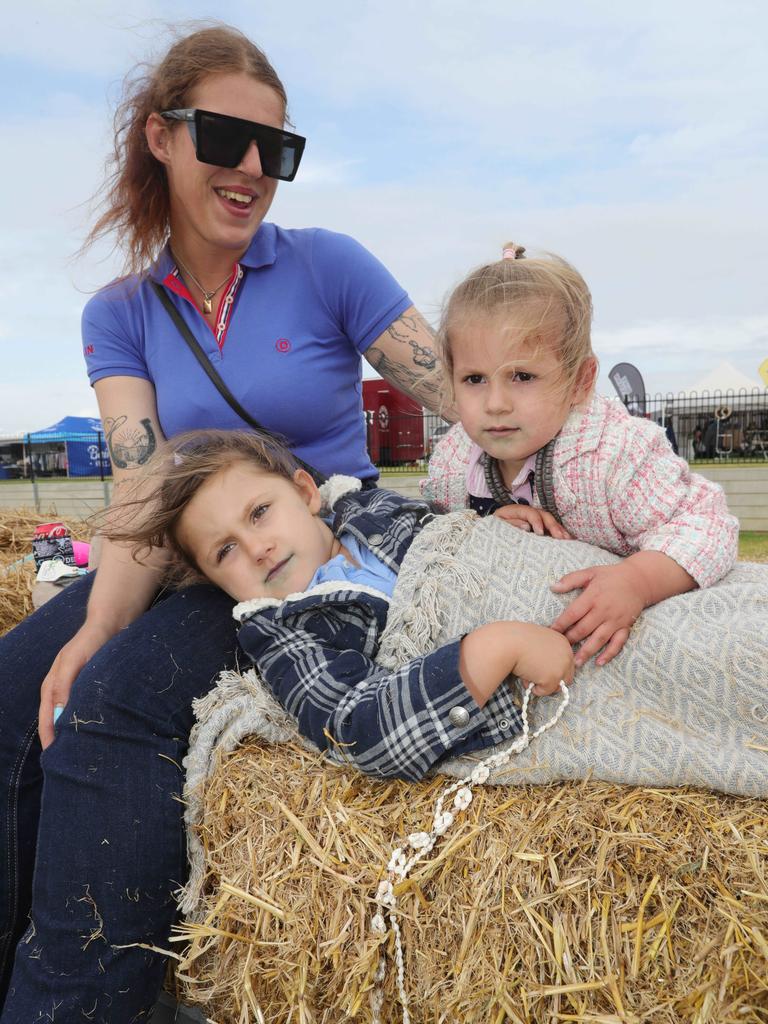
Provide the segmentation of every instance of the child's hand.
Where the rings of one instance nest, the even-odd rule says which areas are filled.
[[[609,663],[620,651],[628,638],[631,627],[646,605],[643,584],[628,562],[609,566],[595,566],[568,574],[551,587],[555,593],[565,593],[575,589],[583,591],[562,613],[552,625],[553,630],[560,632],[572,643],[583,642],[576,654],[575,663],[579,667],[604,648],[597,660],[599,667]]]
[[[527,505],[511,504],[497,509],[493,514],[511,525],[523,530],[529,531],[541,536],[548,534],[556,539],[568,540],[573,538],[555,518],[551,513]]]
[[[557,693],[561,679],[570,684],[574,676],[575,660],[571,646],[565,637],[553,629],[529,623],[520,623],[521,650],[512,671],[524,684],[533,683],[533,693],[540,696]]]
[[[569,683],[573,681],[574,659],[571,646],[564,636],[550,628],[534,624],[505,620],[484,624],[469,633],[461,640],[459,666],[462,680],[479,706],[483,706],[508,675],[514,674],[523,680],[534,684],[534,694],[547,695],[557,691],[561,679]]]

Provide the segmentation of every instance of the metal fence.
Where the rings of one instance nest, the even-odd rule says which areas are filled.
[[[632,414],[649,418],[663,427],[674,449],[690,463],[765,463],[768,459],[768,389],[734,391],[630,396],[626,403]],[[35,482],[44,478],[93,478],[103,480],[111,474],[107,445],[102,432],[83,434],[29,434],[0,439],[0,480],[14,479]],[[450,425],[438,415],[426,411],[401,413],[393,411],[383,418],[381,413],[366,412],[368,450],[375,465],[384,470],[405,473],[423,471],[433,450]]]
[[[674,395],[643,395],[634,413],[651,419],[663,426],[674,449],[689,462],[765,462],[768,458],[768,389],[749,390],[690,393]],[[627,405],[633,408],[632,395]]]
[[[768,459],[768,389],[632,396],[625,403],[632,414],[651,419],[665,429],[672,448],[690,463],[765,463]],[[389,472],[421,472],[437,444],[450,425],[436,415],[425,411],[418,415],[390,413],[385,431],[373,413],[367,413],[368,449],[374,464]]]

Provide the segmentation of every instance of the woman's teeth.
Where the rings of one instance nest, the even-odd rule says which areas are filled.
[[[251,203],[254,197],[253,196],[222,188],[215,188],[216,193],[224,198],[232,200],[247,205]]]

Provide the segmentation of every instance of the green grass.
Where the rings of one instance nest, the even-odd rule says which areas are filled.
[[[739,542],[739,558],[750,561],[768,561],[768,532],[744,531],[740,533]]]
[[[407,468],[409,469],[395,471],[384,469],[380,469],[380,481],[389,480],[396,480],[402,478],[417,478],[419,479],[427,477],[427,472],[426,468],[421,469],[417,468]]]

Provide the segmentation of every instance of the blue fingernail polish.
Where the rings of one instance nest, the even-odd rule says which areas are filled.
[[[55,725],[59,718],[63,712],[65,706],[59,705],[55,705],[53,712],[53,724]]]

